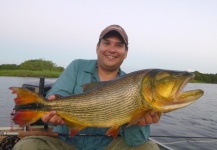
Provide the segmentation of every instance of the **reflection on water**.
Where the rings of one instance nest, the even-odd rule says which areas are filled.
[[[197,101],[191,105],[181,109],[162,115],[160,122],[156,124],[151,125],[151,135],[168,136],[186,136],[193,137],[191,136],[217,137],[217,119],[216,115],[217,111],[217,84],[188,84],[185,90],[194,89],[201,89],[205,91],[204,96]],[[12,86],[16,86],[20,87],[22,84],[32,82],[39,82],[39,78],[31,78],[9,77],[0,77],[0,126],[10,126],[10,114],[14,106],[13,100],[15,96],[8,88]],[[210,139],[206,138],[202,139],[197,139],[187,138],[189,139],[181,138],[169,138],[162,137],[158,138],[153,138],[164,143],[168,143],[166,145],[177,150],[184,150],[182,149],[189,150],[196,149],[216,150],[217,144],[217,139]],[[54,81],[57,79],[45,79],[50,81]]]

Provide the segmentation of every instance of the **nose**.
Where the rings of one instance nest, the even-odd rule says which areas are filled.
[[[115,53],[116,51],[115,47],[113,46],[112,45],[109,49],[109,52]]]

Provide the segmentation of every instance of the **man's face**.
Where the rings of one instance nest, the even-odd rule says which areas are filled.
[[[96,50],[98,58],[98,67],[102,67],[103,69],[114,70],[119,69],[119,68],[123,61],[127,56],[128,50],[127,50],[124,42],[119,38],[115,36],[112,36],[101,40],[101,42],[97,46],[97,50]]]

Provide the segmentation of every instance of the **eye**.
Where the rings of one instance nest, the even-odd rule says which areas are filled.
[[[102,43],[105,45],[109,45],[111,43],[107,42]]]
[[[180,78],[185,74],[183,73],[179,73],[175,75],[175,78]]]
[[[123,44],[119,44],[116,46],[120,47],[123,47]]]

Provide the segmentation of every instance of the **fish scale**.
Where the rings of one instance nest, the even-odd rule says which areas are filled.
[[[154,69],[145,70],[135,71],[124,76],[113,80],[99,83],[91,83],[85,86],[90,88],[85,89],[84,93],[57,99],[52,101],[48,101],[42,97],[38,96],[37,94],[26,89],[14,87],[9,88],[18,96],[15,99],[15,109],[14,122],[22,126],[30,124],[36,121],[49,111],[54,110],[66,121],[66,124],[75,129],[73,135],[77,133],[80,130],[87,127],[106,127],[110,128],[107,132],[108,135],[116,136],[120,126],[129,122],[130,126],[146,115],[150,110],[157,112],[160,118],[160,113],[166,113],[186,106],[192,103],[201,97],[204,93],[201,89],[182,92],[183,87],[195,76],[192,73],[181,71]],[[32,105],[36,103],[38,105]]]

